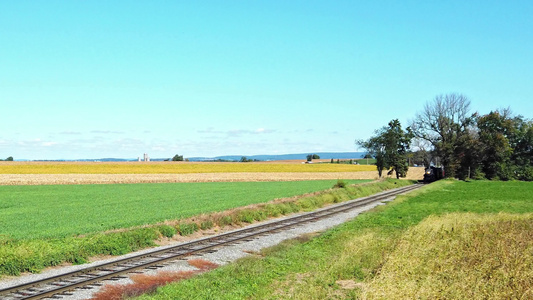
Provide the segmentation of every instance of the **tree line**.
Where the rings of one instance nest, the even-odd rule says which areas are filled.
[[[380,178],[383,170],[396,171],[397,177],[405,177],[408,167],[408,158],[422,163],[427,167],[432,164],[444,166],[446,177],[505,180],[533,180],[533,121],[520,115],[514,115],[509,108],[494,110],[487,114],[470,113],[470,100],[464,95],[454,93],[438,96],[426,103],[423,109],[417,113],[407,128],[403,130],[398,120],[392,120],[388,125],[376,130],[374,135],[367,140],[359,140],[355,142],[375,158]]]

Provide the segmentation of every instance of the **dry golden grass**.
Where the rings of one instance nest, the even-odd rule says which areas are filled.
[[[375,166],[341,164],[305,164],[295,161],[289,162],[268,162],[232,163],[226,162],[222,163],[214,162],[102,162],[4,162],[0,163],[0,174],[179,174],[202,173],[297,173],[303,172],[307,173],[320,172],[350,172],[371,171],[375,170]]]
[[[516,215],[510,214],[499,214],[483,215],[454,213],[443,217],[432,216],[407,232],[400,242],[399,246],[387,259],[378,276],[363,288],[363,298],[370,299],[533,299],[533,214]]]

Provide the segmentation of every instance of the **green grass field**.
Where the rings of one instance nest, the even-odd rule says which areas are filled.
[[[66,236],[99,232],[107,230],[181,219],[205,213],[220,211],[251,204],[266,202],[278,198],[289,197],[331,188],[337,182],[333,180],[321,180],[320,181],[274,182],[197,183],[128,184],[104,185],[66,185],[44,186],[0,186],[0,236],[16,239],[28,239],[57,238]],[[348,183],[364,182],[349,179]]]
[[[376,161],[376,159],[358,159],[357,162],[360,165],[375,165]]]
[[[533,294],[530,288],[533,284],[533,241],[531,234],[533,227],[533,182],[498,182],[478,181],[474,182],[440,181],[380,207],[311,240],[294,240],[264,251],[260,255],[247,258],[192,279],[159,288],[155,295],[145,295],[140,299],[249,299],[253,294],[253,299],[351,299],[364,298],[375,299],[438,298],[459,299],[466,295],[473,299],[499,299],[504,298],[531,299]],[[389,277],[401,280],[395,283],[392,292],[387,291],[392,287]],[[432,274],[431,279],[426,279],[425,274]],[[351,283],[351,287],[345,288],[346,283]]]

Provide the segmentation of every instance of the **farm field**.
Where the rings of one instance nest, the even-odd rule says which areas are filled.
[[[304,164],[300,162],[281,163],[271,162],[258,162],[238,163],[222,162],[224,163],[210,162],[97,162],[4,162],[0,164],[0,174],[178,174],[201,173],[231,173],[254,172],[264,173],[303,172],[309,173],[316,172],[349,172],[374,171],[376,166],[339,164]]]
[[[58,185],[36,186],[0,186],[0,236],[17,239],[55,238],[110,230],[185,218],[195,215],[225,210],[246,205],[265,202],[278,198],[290,197],[323,190],[331,188],[337,180],[326,180],[322,181],[266,182],[204,183],[119,184],[113,185]],[[346,181],[350,184],[363,181]]]
[[[254,299],[412,299],[416,298],[429,299],[441,298],[454,299],[529,299],[533,298],[533,192],[533,182],[500,182],[478,181],[470,182],[440,181],[405,196],[398,197],[395,201],[366,213],[351,221],[312,239],[293,240],[197,277],[160,288],[155,294],[142,296],[137,299],[247,299],[248,295],[254,295]]]
[[[303,164],[299,161],[284,161],[280,162],[221,163],[154,162],[146,163],[131,162],[123,163],[77,163],[67,162],[63,163],[41,162],[0,162],[0,185],[83,184],[143,183],[168,182],[224,182],[247,181],[282,181],[343,179],[378,179],[378,174],[374,166],[339,164]],[[406,178],[416,180],[423,178],[423,168],[417,167],[411,167]]]

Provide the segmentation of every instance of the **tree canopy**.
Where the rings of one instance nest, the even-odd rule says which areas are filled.
[[[184,159],[183,160],[183,155],[180,155],[176,154],[172,159],[172,161],[183,161]]]
[[[371,156],[376,159],[376,164],[379,176],[381,178],[383,169],[390,169],[395,171],[397,178],[404,177],[406,176],[408,168],[407,157],[407,153],[409,149],[409,145],[413,136],[410,128],[403,130],[399,121],[396,119],[389,122],[387,126],[381,128],[375,131],[375,135],[366,141],[360,140],[355,143],[366,149]]]
[[[473,121],[473,115],[469,115],[470,105],[470,101],[465,95],[453,93],[449,94],[436,96],[432,101],[425,104],[423,111],[416,114],[415,119],[410,126],[414,135],[418,138],[428,141],[433,147],[443,166],[448,176],[455,176],[455,172],[460,163],[460,159],[464,154],[458,145],[468,138],[469,128]]]
[[[531,164],[533,161],[533,122],[525,120],[522,116],[513,116],[509,109],[498,111],[493,111],[477,118],[477,128],[479,143],[479,165],[476,170],[478,177],[483,176],[489,179],[497,179],[508,180],[512,179],[533,180],[533,168]]]
[[[312,159],[320,159],[320,156],[316,154],[311,154],[307,155],[307,161],[312,161]]]
[[[471,178],[481,178],[501,180],[533,180],[533,121],[520,116],[514,116],[509,108],[492,111],[484,115],[470,112],[470,100],[462,94],[452,93],[438,96],[425,104],[423,110],[417,113],[410,126],[403,130],[398,120],[392,120],[389,124],[375,131],[374,135],[365,141],[355,141],[358,145],[366,149],[371,156],[376,159],[376,164],[380,178],[384,169],[395,170],[398,177],[405,176],[408,167],[406,163],[407,157],[426,167],[433,165],[440,165],[444,167],[446,176],[462,179]],[[416,152],[408,152],[412,141]]]

